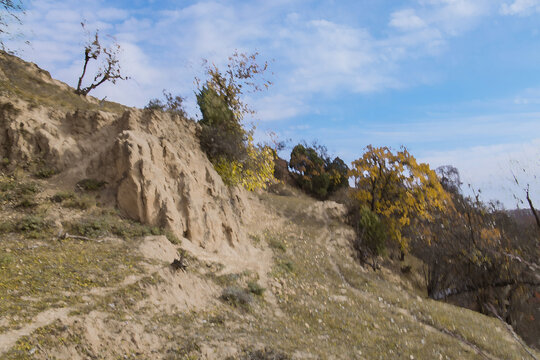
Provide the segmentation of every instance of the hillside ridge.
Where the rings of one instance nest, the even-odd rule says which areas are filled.
[[[333,201],[317,201],[287,186],[283,196],[270,191],[251,192],[226,186],[200,148],[196,135],[198,123],[164,112],[136,109],[73,94],[73,90],[36,66],[0,52],[0,274],[0,358],[5,359],[444,359],[529,359],[540,354],[522,344],[499,320],[427,298],[421,286],[420,266],[413,257],[408,260],[413,272],[401,274],[399,264],[388,258],[376,272],[359,265],[352,247],[354,230],[344,222],[346,207]],[[170,266],[175,259],[184,267]]]

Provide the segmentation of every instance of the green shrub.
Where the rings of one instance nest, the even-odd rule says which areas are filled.
[[[255,281],[251,281],[247,284],[249,292],[253,294],[261,297],[266,289],[264,288],[256,282]]]
[[[165,235],[172,244],[179,244],[180,240],[171,232],[165,229],[158,227],[153,227],[136,222],[120,218],[116,213],[108,213],[105,211],[100,215],[88,216],[77,220],[63,223],[64,227],[68,233],[92,238],[96,238],[110,235],[114,235],[125,239],[141,237],[153,235]]]
[[[355,247],[359,250],[366,248],[374,255],[384,255],[386,247],[385,241],[387,236],[384,225],[380,218],[366,206],[362,206],[353,216],[353,220],[356,231],[357,237],[355,241]]]
[[[252,303],[253,299],[249,292],[239,287],[235,286],[229,286],[223,290],[222,295],[221,293],[220,299],[234,306],[248,307]]]
[[[184,108],[184,103],[183,105],[185,99],[180,96],[174,96],[170,93],[163,89],[163,95],[165,99],[165,103],[160,99],[151,99],[148,104],[143,108],[146,110],[151,110],[165,112],[187,118],[187,114]]]
[[[59,192],[57,193],[51,197],[51,201],[58,203],[60,203],[66,200],[74,199],[75,198],[75,194],[72,192]]]
[[[279,250],[283,252],[287,251],[286,250],[286,247],[283,241],[274,237],[270,237],[272,238],[268,239],[268,243],[270,247],[270,248]]]
[[[34,175],[36,178],[45,179],[49,178],[57,174],[59,172],[54,168],[52,168],[47,166],[43,166],[39,168],[34,172]]]
[[[292,262],[290,261],[284,261],[279,263],[279,266],[287,272],[289,272],[289,273],[294,271],[294,266]]]
[[[235,118],[234,113],[227,105],[226,99],[211,88],[204,87],[197,96],[197,102],[203,117],[199,122],[201,128],[198,134],[200,142],[202,148],[211,160],[215,160],[222,159],[228,162],[243,161],[247,158],[246,142],[248,140],[246,132]]]
[[[0,268],[6,267],[8,265],[14,261],[14,256],[8,253],[3,253],[5,254],[0,254]]]
[[[13,231],[21,232],[26,234],[26,236],[33,238],[38,238],[50,236],[53,229],[53,225],[50,221],[45,219],[41,216],[37,215],[28,215],[16,221],[14,226]]]
[[[16,207],[21,208],[33,208],[39,205],[39,204],[35,199],[33,196],[23,196],[23,197],[16,205]]]
[[[291,359],[288,355],[269,348],[266,348],[262,350],[255,350],[247,351],[241,358],[241,360],[289,360]]]
[[[331,160],[326,151],[326,147],[314,144],[313,147],[308,147],[302,144],[298,144],[292,149],[289,165],[292,170],[292,175],[299,187],[303,189],[306,193],[313,195],[320,199],[326,199],[328,195],[348,185],[348,168],[342,160],[338,157]]]
[[[253,140],[252,131],[246,131],[241,124],[245,114],[253,114],[252,110],[242,102],[241,96],[246,89],[257,91],[261,89],[260,85],[269,86],[271,82],[265,81],[259,85],[255,79],[267,70],[267,64],[261,65],[257,64],[256,59],[257,54],[249,55],[235,53],[229,59],[227,70],[223,73],[214,65],[207,68],[208,79],[198,88],[197,101],[202,115],[198,136],[201,147],[206,154],[225,183],[230,186],[241,185],[249,190],[253,190],[266,187],[268,183],[274,180],[273,174],[274,168],[274,153],[268,147],[255,145]]]
[[[80,181],[76,184],[77,188],[87,191],[95,191],[103,189],[107,182],[89,178],[88,179],[84,179]]]
[[[62,206],[68,208],[76,209],[85,210],[89,209],[96,205],[96,202],[94,198],[89,196],[84,196],[80,197],[75,197],[67,199],[66,200],[62,202]]]

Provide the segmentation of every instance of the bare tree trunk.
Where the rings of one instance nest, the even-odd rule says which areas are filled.
[[[85,60],[83,68],[82,74],[79,79],[76,91],[77,94],[82,94],[81,88],[82,82],[86,72],[88,63],[90,58],[89,55],[89,51],[87,48],[85,51]]]
[[[526,194],[526,198],[527,200],[532,213],[535,218],[538,229],[540,230],[540,218],[536,209],[535,209],[529,194],[529,189],[527,189]]]

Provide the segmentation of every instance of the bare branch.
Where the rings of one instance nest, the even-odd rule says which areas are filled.
[[[103,47],[99,40],[99,31],[96,31],[92,42],[86,43],[84,54],[84,63],[82,73],[78,81],[77,88],[75,92],[80,95],[86,95],[91,91],[107,81],[109,81],[115,84],[117,80],[126,80],[130,77],[123,76],[121,73],[118,55],[121,49],[119,44],[115,43],[110,47]],[[88,63],[92,60],[97,60],[104,55],[104,64],[99,69],[93,79],[92,83],[86,87],[82,87],[83,80],[86,75]],[[81,23],[82,27],[86,30],[84,23]]]

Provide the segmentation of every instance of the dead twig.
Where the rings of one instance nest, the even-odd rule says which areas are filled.
[[[496,310],[493,306],[492,304],[485,304],[486,308],[489,309],[492,314],[503,323],[508,331],[514,338],[534,360],[538,360],[538,358],[529,350],[527,346],[515,332],[512,327],[499,316]]]
[[[72,235],[66,232],[66,233],[59,232],[58,239],[75,239],[79,240],[88,241],[101,242],[101,240],[98,240],[83,236],[76,235]]]
[[[185,272],[188,266],[188,262],[183,253],[182,252],[179,259],[174,259],[170,266],[175,270],[180,270],[184,272]]]

